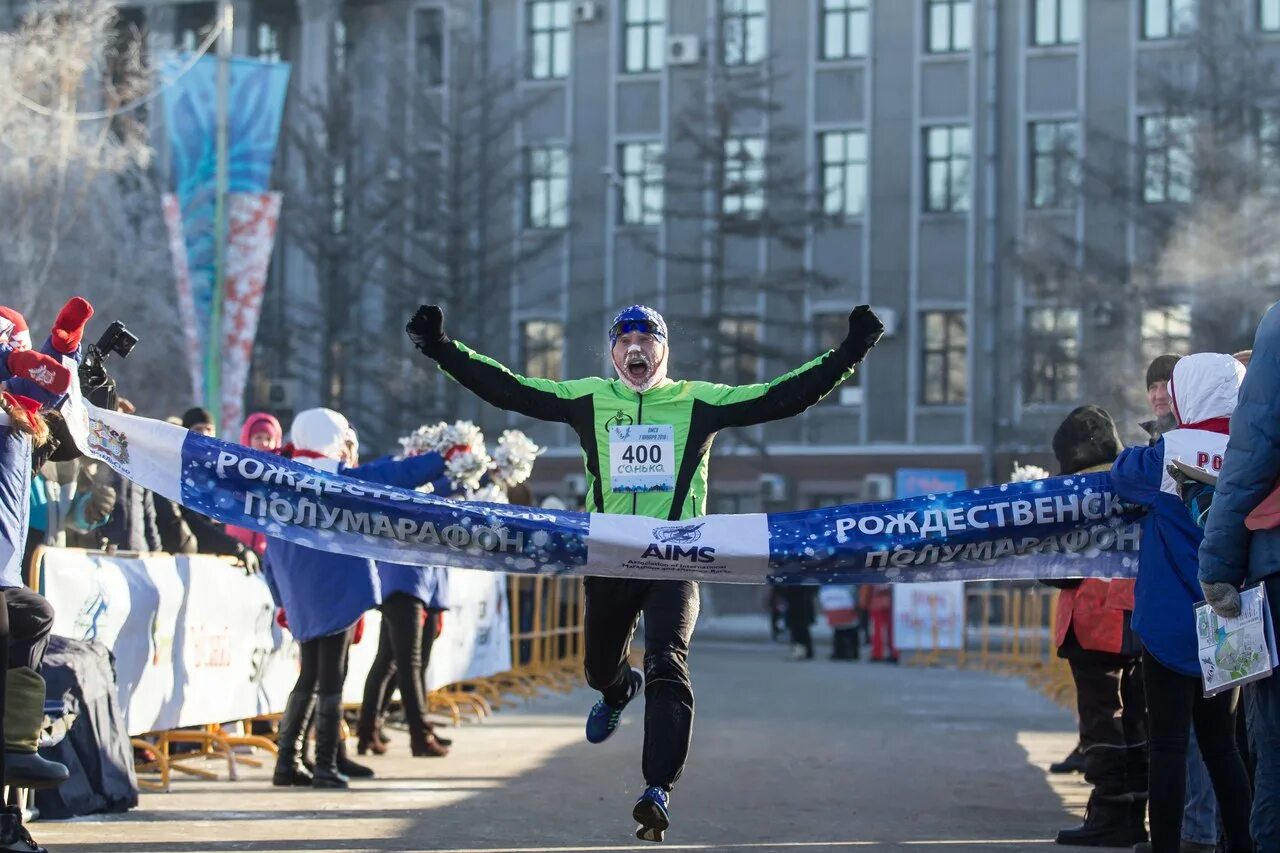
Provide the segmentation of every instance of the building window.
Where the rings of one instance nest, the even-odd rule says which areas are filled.
[[[414,25],[415,35],[413,65],[420,87],[438,87],[444,84],[444,10],[439,8],[425,8],[414,11]]]
[[[1027,403],[1048,404],[1072,404],[1079,398],[1079,310],[1066,308],[1036,307],[1027,309],[1025,329],[1027,351],[1025,359],[1024,396]]]
[[[927,405],[962,405],[967,400],[967,355],[968,347],[967,314],[962,311],[930,311],[922,315],[923,343],[921,403]]]
[[[734,385],[750,384],[758,381],[759,365],[760,324],[758,319],[747,317],[723,317],[719,320],[718,331],[720,340],[719,353],[719,377],[721,382]]]
[[[866,56],[868,45],[868,0],[822,0],[822,59],[833,60],[853,58]]]
[[[529,54],[529,76],[533,79],[565,78],[568,74],[570,58],[570,5],[568,0],[529,0],[527,10],[529,23],[528,32]]]
[[[766,51],[766,0],[720,0],[722,59],[724,65],[734,66],[758,63],[764,59]]]
[[[1191,306],[1187,304],[1177,304],[1144,309],[1142,313],[1142,348],[1144,364],[1148,364],[1159,355],[1170,353],[1181,355],[1191,352]]]
[[[863,214],[865,207],[867,168],[866,134],[862,131],[838,131],[820,134],[821,177],[824,196],[824,211],[827,215],[842,217],[857,217]]]
[[[521,323],[521,355],[522,371],[525,376],[560,381],[563,377],[563,324],[557,321],[543,320],[531,320]]]
[[[176,44],[179,50],[187,52],[194,52],[210,34],[217,22],[217,4],[209,1],[182,5],[177,8],[176,37]]]
[[[430,229],[434,225],[441,206],[439,195],[441,184],[442,155],[440,151],[428,150],[417,153],[413,180],[413,222],[416,230],[423,231]]]
[[[1140,129],[1143,161],[1143,202],[1148,203],[1186,203],[1191,201],[1193,182],[1193,119],[1186,116],[1155,115],[1142,117]]]
[[[972,43],[972,0],[927,0],[927,50],[931,53],[944,53],[969,51]]]
[[[1280,0],[1258,0],[1258,23],[1259,29],[1265,32],[1280,32]]]
[[[662,222],[664,201],[663,182],[662,144],[658,142],[639,142],[619,145],[618,154],[621,201],[619,215],[621,224],[636,225],[653,225]]]
[[[341,234],[345,231],[347,206],[346,179],[346,168],[344,164],[334,165],[331,175],[331,232],[336,235]]]
[[[1081,30],[1081,0],[1032,0],[1034,12],[1033,29],[1033,44],[1037,46],[1066,45],[1079,43]]]
[[[335,72],[340,75],[345,74],[347,66],[347,58],[352,50],[347,27],[344,20],[339,18],[334,21],[333,28],[333,63]]]
[[[931,127],[925,130],[925,208],[927,212],[963,212],[969,210],[971,177],[970,168],[971,155],[970,130],[966,125]]]
[[[1074,121],[1033,122],[1030,126],[1031,158],[1031,206],[1035,208],[1063,208],[1076,206],[1079,181],[1079,151],[1078,124]]]
[[[623,45],[624,57],[623,70],[629,74],[663,69],[665,57],[666,0],[626,0]]]
[[[764,207],[765,149],[764,137],[729,137],[725,144],[723,213],[733,216],[757,217]]]
[[[1188,35],[1195,30],[1198,11],[1198,0],[1142,0],[1142,37],[1147,40],[1156,40],[1173,38]]]
[[[568,153],[564,147],[539,147],[528,149],[526,160],[526,224],[533,228],[558,228],[567,225],[568,163]]]
[[[1280,183],[1280,111],[1263,111],[1258,114],[1258,135],[1259,165],[1263,183],[1274,187]]]
[[[280,29],[275,22],[263,21],[258,23],[254,33],[254,44],[253,48],[254,56],[260,61],[272,63],[279,63],[282,59],[282,50]]]

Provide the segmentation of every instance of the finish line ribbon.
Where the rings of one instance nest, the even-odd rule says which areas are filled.
[[[1136,576],[1139,541],[1138,510],[1121,504],[1112,494],[1106,473],[1056,478],[878,503],[787,513],[706,516],[680,523],[637,517],[459,502],[328,473],[279,457],[201,435],[168,423],[98,409],[73,394],[65,413],[80,449],[140,485],[215,519],[322,550],[422,566],[435,565],[523,574],[587,575],[741,583],[788,582],[895,582]]]

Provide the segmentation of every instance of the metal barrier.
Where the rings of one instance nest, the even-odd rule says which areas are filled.
[[[1001,586],[986,588],[966,588],[964,639],[959,649],[940,649],[938,630],[934,628],[931,648],[916,652],[906,659],[909,664],[920,666],[952,666],[977,669],[1025,678],[1028,682],[1057,703],[1075,708],[1074,686],[1068,664],[1057,656],[1054,643],[1058,590],[1040,586],[1030,587]]]

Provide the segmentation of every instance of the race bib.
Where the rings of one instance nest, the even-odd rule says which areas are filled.
[[[675,457],[674,426],[669,425],[642,425],[616,426],[610,429],[609,460],[612,488],[614,492],[674,491]]]

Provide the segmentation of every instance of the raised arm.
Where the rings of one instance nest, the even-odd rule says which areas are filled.
[[[714,386],[705,401],[716,406],[718,427],[743,427],[796,416],[817,403],[852,375],[854,369],[877,343],[884,331],[883,324],[868,306],[858,306],[849,315],[849,333],[839,346],[769,383],[738,386]]]
[[[569,404],[572,393],[565,383],[550,380],[520,376],[494,360],[448,338],[443,329],[443,312],[439,306],[427,305],[420,307],[406,327],[406,332],[419,350],[436,361],[446,374],[491,405],[540,420],[567,422],[571,412]]]

